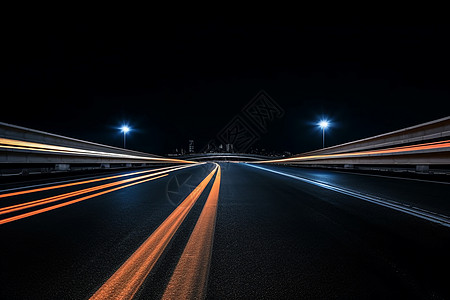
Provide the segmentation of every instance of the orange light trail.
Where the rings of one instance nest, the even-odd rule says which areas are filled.
[[[216,167],[185,199],[132,255],[127,260],[97,291],[90,299],[92,300],[107,299],[132,299],[143,283],[145,279],[153,268],[168,244],[207,185],[210,181],[218,167]]]
[[[65,184],[50,186],[39,188],[32,189],[19,191],[10,193],[0,194],[0,198],[4,198],[14,196],[43,191],[61,188],[79,185],[108,180],[123,177],[136,175],[146,173],[164,170],[167,169],[176,168],[176,166],[172,166],[174,167],[166,167],[152,170],[148,170],[130,173],[117,175],[113,176],[99,178],[88,180],[69,183]],[[187,167],[191,167],[189,166],[184,166]]]
[[[0,208],[0,215],[6,214],[18,211],[52,203],[95,191],[112,187],[122,184],[137,181],[143,179],[137,183],[145,182],[152,179],[160,178],[167,175],[171,172],[193,166],[185,166],[172,168],[168,171],[167,168],[161,168],[165,170],[154,173],[126,179],[89,188],[50,197],[33,201]],[[48,211],[52,209],[60,207],[79,202],[79,199],[66,202],[39,210],[0,220],[0,225],[40,213]],[[93,195],[93,197],[104,194],[104,191]],[[123,187],[121,187],[108,190],[106,192],[114,191]],[[91,196],[80,198],[84,200],[92,198]],[[122,186],[125,187],[131,186],[135,184],[129,184]],[[150,177],[150,179],[145,179]],[[162,175],[164,176],[157,176]]]
[[[218,168],[217,174],[211,190],[203,209],[185,248],[176,267],[162,298],[163,299],[204,299],[206,296],[206,289],[211,260],[217,210],[221,176],[220,166]]]
[[[2,208],[0,208],[0,215],[9,213],[38,206],[47,204],[63,200],[71,197],[80,195],[99,190],[119,185],[125,183],[135,181],[146,178],[154,176],[162,173],[158,171],[158,174],[152,174],[140,176],[105,184],[72,192],[67,193],[46,198],[29,202],[23,203]]]
[[[53,210],[59,208],[64,207],[76,203],[92,198],[105,194],[121,189],[152,180],[167,176],[169,174],[165,174],[160,176],[149,178],[136,182],[134,182],[124,185],[107,190],[103,191],[76,199],[66,202],[55,205],[30,212],[22,214],[12,217],[0,220],[0,225],[25,218]]]
[[[347,157],[354,157],[368,155],[389,154],[393,153],[408,152],[412,152],[424,150],[428,150],[450,148],[450,140],[428,143],[415,145],[405,146],[383,149],[367,151],[332,154],[316,155],[295,157],[257,162],[254,163],[268,163],[279,162],[296,161],[316,159],[338,158]]]

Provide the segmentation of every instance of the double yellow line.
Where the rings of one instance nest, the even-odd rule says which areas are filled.
[[[221,176],[220,166],[216,165],[215,169],[200,183],[150,236],[98,290],[90,299],[94,300],[101,299],[132,299],[140,288],[195,203],[211,180],[213,176],[217,172],[212,188],[198,220],[164,293],[163,299],[177,299],[204,298],[212,250],[212,246],[216,216]]]
[[[220,167],[219,168],[216,177],[209,195],[200,216],[185,248],[162,298],[163,299],[204,299],[206,296],[206,291],[211,259],[216,218],[221,176]]]
[[[154,173],[149,174],[117,181],[67,193],[19,204],[14,205],[2,208],[0,208],[0,215],[7,214],[23,210],[35,208],[35,207],[50,204],[85,194],[101,190],[102,191],[61,203],[24,213],[0,220],[0,225],[32,216],[66,206],[76,203],[115,191],[152,180],[167,176],[169,172],[170,172],[193,166],[188,164],[188,166],[176,167],[170,167],[153,170],[137,172],[106,177],[64,184],[38,188],[3,194],[0,195],[0,198],[4,198],[14,196],[42,191],[66,187],[101,181],[127,176],[151,172]]]

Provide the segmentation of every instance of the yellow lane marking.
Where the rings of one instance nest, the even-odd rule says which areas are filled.
[[[204,299],[206,295],[206,290],[212,252],[214,234],[220,185],[221,175],[220,167],[218,167],[217,175],[212,188],[199,218],[184,250],[162,298],[163,299]]]
[[[90,299],[92,300],[103,299],[132,299],[158,260],[168,244],[205,188],[208,184],[216,171],[217,167],[186,197],[186,198],[149,237],[127,260],[97,291]]]

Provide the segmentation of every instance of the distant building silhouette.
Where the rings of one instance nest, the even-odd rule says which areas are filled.
[[[194,145],[194,140],[189,140],[188,149],[188,153],[193,153],[195,152]]]

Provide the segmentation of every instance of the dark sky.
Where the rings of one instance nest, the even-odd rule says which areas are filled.
[[[117,18],[106,21],[87,22],[82,19],[66,22],[37,19],[17,20],[3,27],[2,104],[0,121],[82,139],[118,146],[123,142],[117,128],[125,121],[134,129],[127,138],[129,148],[157,154],[165,154],[180,146],[187,147],[187,139],[194,139],[198,149],[215,136],[263,88],[285,111],[284,116],[271,122],[256,146],[278,151],[303,152],[321,147],[321,133],[314,124],[324,115],[334,123],[327,133],[327,146],[394,130],[450,115],[450,66],[449,25],[414,25],[409,22],[388,23],[352,21],[342,22],[295,21],[291,18],[244,18],[239,20],[223,18],[203,20],[165,17],[144,19]]]

